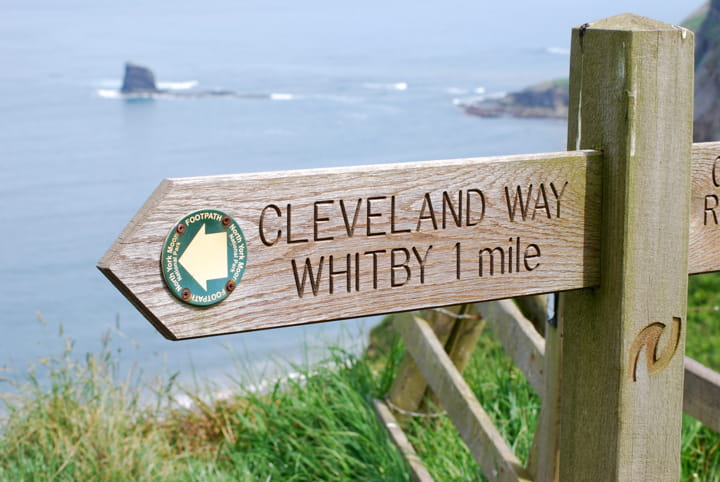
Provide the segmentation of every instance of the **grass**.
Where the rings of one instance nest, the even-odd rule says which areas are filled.
[[[334,349],[327,363],[313,369],[299,369],[300,376],[277,383],[266,393],[251,393],[237,386],[237,395],[225,400],[207,402],[198,394],[193,394],[194,406],[188,409],[173,403],[173,379],[155,387],[153,404],[142,399],[143,387],[138,378],[118,379],[118,365],[110,349],[75,361],[69,344],[64,354],[41,363],[50,380],[45,385],[31,372],[28,383],[21,391],[21,403],[8,403],[8,415],[0,433],[0,480],[352,480],[409,480],[404,461],[389,440],[367,400],[386,388],[377,384],[390,378],[371,375],[369,365],[346,353]]]
[[[510,446],[523,462],[527,459],[532,441],[541,402],[520,371],[505,354],[500,344],[488,330],[481,337],[464,374],[483,407]],[[409,426],[406,430],[409,438],[432,475],[437,481],[452,480],[484,480],[479,472],[478,467],[452,423],[447,416],[426,418],[416,417],[409,421]],[[436,407],[435,412],[441,412]]]
[[[387,438],[384,427],[379,424],[367,401],[378,389],[368,365],[343,352],[335,352],[332,360],[334,368],[321,368],[317,373],[307,374],[304,380],[294,380],[288,385],[276,385],[269,395],[247,395],[248,406],[243,410],[233,412],[231,425],[234,430],[234,441],[227,449],[225,462],[221,465],[230,469],[234,476],[250,476],[264,480],[407,480],[404,462]]]
[[[174,401],[179,392],[174,375],[153,383],[148,400],[148,384],[132,373],[121,378],[117,355],[105,346],[99,353],[76,358],[69,341],[61,355],[41,360],[29,375],[18,399],[5,398],[8,413],[0,426],[0,480],[283,480],[409,480],[408,469],[371,409],[369,399],[386,395],[404,348],[392,331],[377,330],[366,357],[359,357],[337,350],[330,350],[327,362],[314,367],[289,367],[300,375],[274,384],[263,392],[253,392],[238,384],[232,397],[216,401],[200,390],[184,390],[194,403],[187,409]],[[520,459],[527,460],[541,401],[488,330],[482,336],[464,375],[493,421]],[[484,480],[448,417],[440,409],[430,408],[440,414],[436,417],[414,417],[402,422],[407,435],[436,480]],[[720,274],[693,276],[690,285],[687,344],[687,354],[716,370],[720,369],[720,313]],[[690,417],[684,415],[682,442],[682,479],[720,481],[720,436]]]
[[[159,433],[150,423],[152,410],[140,408],[139,393],[129,381],[118,382],[114,377],[115,364],[108,351],[100,355],[88,355],[82,363],[71,360],[69,346],[59,358],[41,360],[40,364],[50,375],[49,386],[42,386],[33,370],[29,376],[29,384],[22,389],[22,404],[8,404],[9,413],[0,442],[0,480],[62,480],[94,478],[100,473],[107,480],[120,480],[125,475],[135,478],[149,478],[166,475],[165,463],[158,467],[155,462],[167,451],[159,437]]]
[[[556,87],[563,88],[561,89],[569,90],[569,78],[559,78],[551,80],[551,84]]]
[[[713,273],[690,277],[688,303],[688,326],[686,348],[686,354],[691,357],[715,370],[720,372],[720,274]]]
[[[686,347],[686,355],[719,372],[720,370],[720,272],[689,277],[688,315]],[[684,480],[692,480],[697,473],[699,481],[720,481],[720,434],[716,433],[688,415],[684,415],[681,460]]]

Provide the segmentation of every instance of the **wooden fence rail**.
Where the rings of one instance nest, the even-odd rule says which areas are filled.
[[[490,328],[497,337],[506,351],[531,384],[540,397],[544,399],[545,381],[544,364],[545,342],[537,333],[528,330],[528,326],[532,327],[530,321],[525,318],[510,299],[477,304],[478,311],[482,314]],[[683,411],[702,422],[714,431],[720,432],[720,373],[713,370],[686,356],[683,397]]]
[[[396,324],[409,351],[442,405],[445,409],[483,472],[491,480],[531,480],[530,476],[500,434],[479,402],[450,359],[430,326],[422,319],[415,317]]]
[[[715,431],[720,433],[720,373],[715,371],[688,357],[685,357],[685,370],[683,408],[684,412],[694,417]]]
[[[534,444],[528,466],[523,468],[499,433],[462,377],[461,373],[444,350],[442,342],[427,321],[415,316],[401,316],[396,320],[395,327],[401,334],[411,356],[430,385],[465,441],[473,456],[490,480],[524,480],[528,478],[545,481],[547,477],[538,477],[539,466],[545,466],[552,475],[556,470],[557,440]],[[511,299],[476,304],[476,308],[512,359],[541,398],[545,411],[548,403],[552,405],[558,397],[558,391],[547,393],[545,341]],[[716,431],[720,431],[720,374],[685,356],[684,411]],[[430,481],[429,475],[386,406],[376,400],[376,409],[389,428],[391,434],[411,465],[416,480]],[[546,447],[556,447],[544,456],[537,452]],[[544,428],[540,422],[538,432]]]
[[[523,373],[538,395],[543,398],[545,389],[544,362],[545,342],[533,325],[520,311],[512,300],[503,300],[495,302],[481,303],[476,305],[479,312],[517,366]]]

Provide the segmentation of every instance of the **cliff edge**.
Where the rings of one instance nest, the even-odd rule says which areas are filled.
[[[694,142],[720,140],[720,0],[711,0],[708,12],[696,33],[695,74],[694,123]]]
[[[720,140],[720,0],[712,0],[704,5],[683,22],[684,26],[695,31],[695,86],[694,109],[694,142]],[[458,105],[467,114],[485,117],[529,117],[562,118],[567,116],[568,108],[568,93],[567,82],[557,81],[548,83],[542,83],[497,99],[485,99]]]

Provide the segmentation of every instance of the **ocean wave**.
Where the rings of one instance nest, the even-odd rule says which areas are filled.
[[[200,82],[196,80],[189,80],[187,81],[164,81],[156,83],[157,88],[161,90],[187,90],[196,87]],[[118,79],[102,79],[94,83],[103,90],[108,89],[120,89],[122,85],[122,81]]]
[[[570,50],[569,48],[559,47],[547,47],[545,50],[546,53],[554,55],[568,55],[570,54]]]
[[[384,83],[366,82],[361,85],[365,88],[371,89],[375,89],[394,90],[403,91],[408,89],[408,82]]]
[[[296,96],[292,94],[288,93],[270,93],[269,98],[272,100],[292,100],[296,98]]]
[[[157,82],[157,89],[174,90],[185,90],[190,89],[198,85],[200,83],[196,80],[192,80],[188,81],[182,81],[174,82],[170,81],[166,82]]]
[[[95,93],[98,97],[110,99],[117,99],[122,97],[122,95],[119,90],[115,89],[97,89]]]
[[[280,93],[270,93],[268,97],[272,100],[297,100],[320,101],[327,101],[345,104],[356,104],[364,101],[365,99],[360,97],[347,95],[328,93],[302,94]]]
[[[474,92],[481,95],[470,96],[459,98],[460,97],[453,98],[452,103],[457,106],[462,106],[471,105],[476,103],[485,101],[490,100],[495,100],[504,98],[508,93],[504,91],[493,92],[489,93],[485,93],[485,89],[479,86]]]
[[[344,104],[356,104],[364,101],[364,98],[346,95],[328,94],[299,94],[284,92],[260,93],[245,93],[232,91],[198,90],[191,89],[178,91],[164,88],[156,92],[124,93],[119,89],[98,88],[94,93],[96,97],[106,99],[180,99],[203,98],[226,98],[256,100],[287,101],[301,100],[338,102]]]
[[[142,99],[167,98],[174,98],[173,94],[165,93],[123,93],[118,89],[96,89],[95,94],[98,98],[109,99],[127,99],[125,100]]]
[[[450,87],[443,89],[446,93],[454,95],[460,95],[477,94],[481,95],[485,94],[486,90],[484,86],[480,86],[475,88],[466,88]]]
[[[452,101],[453,105],[461,107],[470,105],[484,101],[487,98],[480,96],[473,96],[471,97],[453,98]]]

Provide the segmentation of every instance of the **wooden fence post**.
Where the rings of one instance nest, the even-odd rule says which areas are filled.
[[[440,310],[428,310],[422,313],[431,325],[439,341],[445,345],[446,351],[461,374],[464,370],[476,345],[484,325],[479,316],[475,316],[473,305],[457,305]],[[426,397],[431,395],[427,382],[412,357],[407,353],[399,365],[396,377],[389,391],[388,400],[395,409],[412,412],[424,411]],[[415,316],[411,313],[394,315],[394,324],[401,323],[407,318]],[[398,412],[397,417],[401,419],[405,416]],[[432,402],[437,403],[433,398]]]
[[[685,29],[629,14],[597,21],[572,30],[570,109],[568,140],[570,149],[596,149],[604,151],[602,191],[600,287],[570,292],[560,298],[560,321],[563,332],[560,449],[560,480],[678,480],[679,474],[688,265],[688,225],[693,92],[693,34]]]

